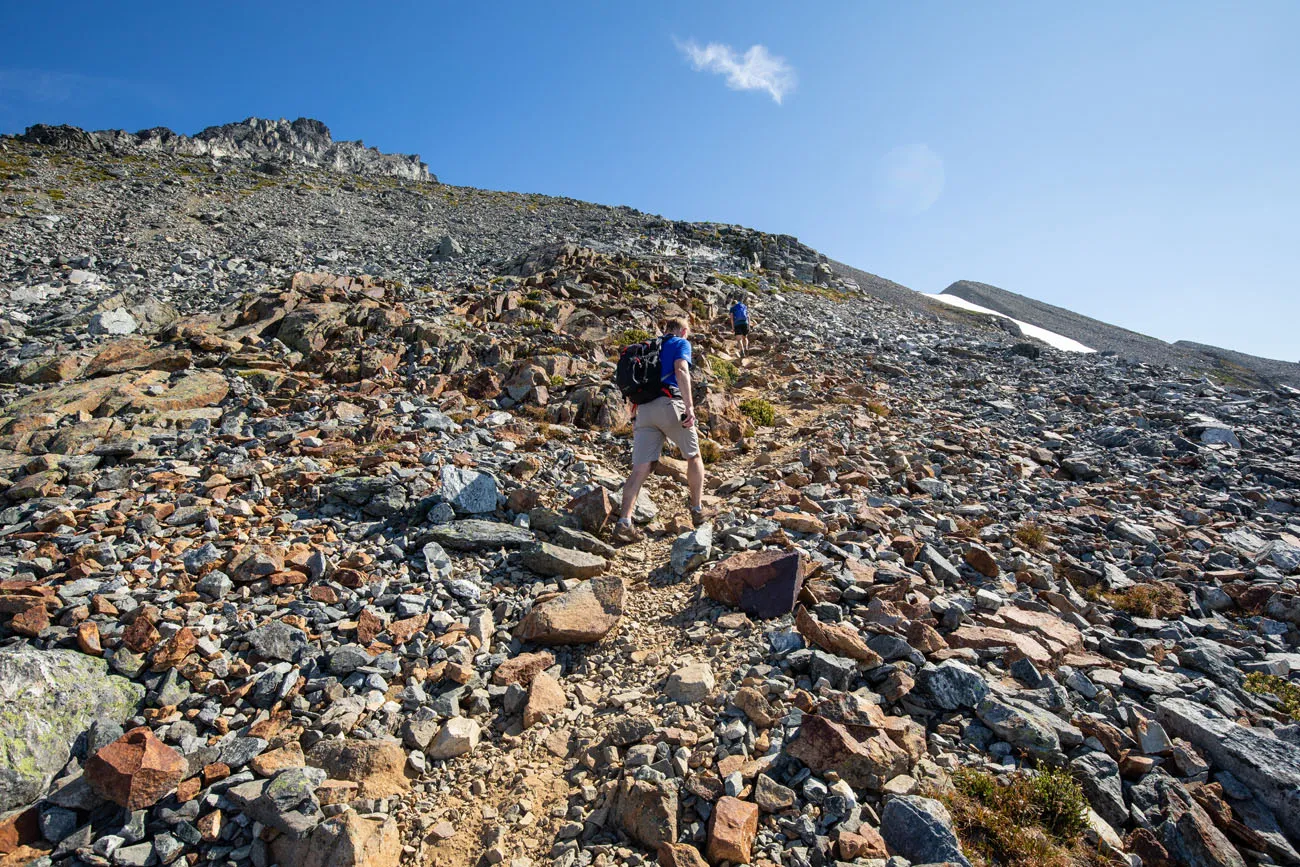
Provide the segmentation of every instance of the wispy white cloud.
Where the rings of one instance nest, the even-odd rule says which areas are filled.
[[[794,90],[796,83],[796,71],[782,58],[771,54],[765,46],[757,43],[740,55],[728,44],[712,43],[702,46],[692,40],[675,42],[697,71],[706,71],[726,76],[726,83],[729,88],[737,90],[764,90],[780,105],[785,96]]]
[[[946,181],[943,159],[926,144],[913,144],[894,148],[881,159],[876,170],[876,201],[881,210],[918,215],[928,209],[941,197]]]

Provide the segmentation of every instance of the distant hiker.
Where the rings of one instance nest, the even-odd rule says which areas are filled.
[[[623,542],[637,541],[642,535],[633,527],[631,518],[639,492],[662,454],[665,439],[673,441],[686,460],[690,511],[693,524],[697,527],[705,521],[701,504],[704,473],[692,400],[690,373],[692,349],[688,340],[690,323],[684,318],[672,318],[666,323],[664,336],[625,348],[619,361],[615,380],[624,397],[631,402],[634,421],[632,470],[623,488],[621,516],[614,529],[614,538]]]
[[[748,348],[748,337],[750,329],[750,314],[745,303],[746,296],[742,295],[736,297],[730,309],[730,314],[734,333],[737,337],[740,353],[742,358],[746,356]]]

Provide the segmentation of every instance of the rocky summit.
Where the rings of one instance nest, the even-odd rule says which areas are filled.
[[[187,137],[39,127],[0,143],[0,865],[87,865],[697,865],[968,864],[1285,865],[1300,860],[1300,392],[1285,384],[1210,378],[1197,369],[1055,350],[979,316],[943,316],[890,299],[904,288],[834,263],[792,238],[733,226],[676,222],[622,208],[437,184],[416,161],[334,143],[320,123],[249,121]],[[619,547],[609,538],[630,456],[629,413],[612,384],[613,359],[671,315],[693,321],[694,386],[707,466],[705,526],[686,514],[683,461],[666,454],[634,507],[644,539]],[[744,289],[756,320],[747,358],[728,339],[727,299]]]

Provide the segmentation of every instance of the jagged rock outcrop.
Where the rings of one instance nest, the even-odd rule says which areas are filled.
[[[137,153],[163,153],[224,159],[254,160],[317,167],[347,174],[395,177],[413,181],[437,181],[417,155],[385,154],[358,141],[335,142],[326,124],[318,120],[303,117],[293,121],[249,117],[245,121],[206,128],[193,136],[186,136],[161,127],[147,129],[133,134],[120,130],[85,131],[75,127],[38,124],[28,128],[19,138],[24,142],[73,150],[105,150],[117,155]]]

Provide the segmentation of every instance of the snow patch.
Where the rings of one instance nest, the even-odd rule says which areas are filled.
[[[970,311],[1002,317],[1016,323],[1021,329],[1024,335],[1040,340],[1057,349],[1072,352],[1091,353],[1095,350],[1075,340],[1029,323],[1009,317],[990,309],[973,303],[955,295],[939,294],[929,294],[928,297],[948,305]]]

